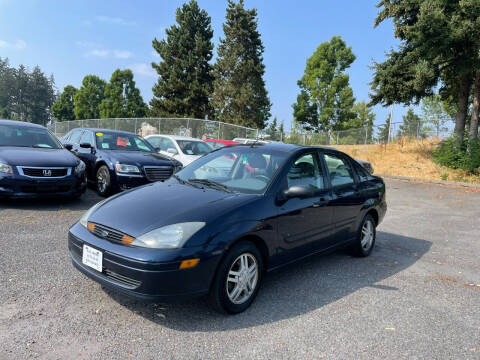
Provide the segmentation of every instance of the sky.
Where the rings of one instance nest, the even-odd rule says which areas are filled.
[[[58,90],[69,84],[79,88],[84,75],[95,74],[108,81],[115,68],[129,68],[133,70],[136,82],[146,103],[152,98],[152,87],[157,77],[151,66],[152,61],[160,61],[151,45],[153,38],[162,39],[166,29],[175,23],[175,10],[185,1],[175,0],[139,0],[135,1],[93,0],[72,1],[34,0],[0,0],[0,58],[8,57],[12,66],[23,64],[31,68],[38,64],[47,75],[54,74]],[[303,75],[307,58],[312,55],[318,45],[336,35],[340,35],[353,50],[356,60],[348,70],[351,86],[357,101],[368,101],[369,83],[372,79],[371,65],[373,61],[382,62],[387,51],[399,43],[393,36],[393,25],[387,21],[374,30],[373,24],[378,10],[375,6],[378,1],[338,0],[245,0],[245,8],[257,8],[259,29],[265,49],[264,56],[266,85],[272,105],[271,112],[289,130],[292,118],[292,106],[299,92],[297,82]],[[216,57],[216,46],[223,35],[222,24],[225,18],[226,0],[198,0],[199,5],[211,15]],[[376,124],[384,123],[391,109],[375,106]],[[407,109],[397,106],[394,110],[394,122],[400,121]]]

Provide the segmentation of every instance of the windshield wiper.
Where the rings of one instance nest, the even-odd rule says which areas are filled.
[[[232,191],[225,185],[215,181],[207,179],[200,179],[192,178],[187,180],[190,182],[195,183],[197,183],[213,187],[219,188],[224,191],[227,192],[231,193]]]

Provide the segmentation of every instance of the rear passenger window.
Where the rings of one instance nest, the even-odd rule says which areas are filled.
[[[324,156],[330,176],[332,186],[339,186],[346,185],[354,183],[354,177],[352,169],[350,165],[346,159],[332,154],[324,154]]]
[[[317,158],[314,154],[306,154],[297,159],[288,172],[287,177],[288,187],[295,186],[304,186],[315,189],[324,189],[323,175],[320,170],[321,168],[318,163]]]
[[[356,163],[354,165],[358,176],[361,182],[363,182],[367,181],[371,179],[371,177],[365,169],[360,164]]]

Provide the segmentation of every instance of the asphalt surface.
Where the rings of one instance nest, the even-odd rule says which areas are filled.
[[[99,198],[90,190],[80,201],[0,201],[0,359],[126,359],[252,359],[257,358],[280,359],[312,358],[343,359],[424,359],[480,359],[480,193],[462,189],[394,181],[387,181],[387,197],[389,208],[385,221],[379,226],[376,249],[367,259],[353,258],[343,252],[314,257],[267,276],[258,297],[249,310],[236,316],[224,316],[212,311],[204,299],[178,304],[151,304],[133,301],[106,290],[74,269],[69,259],[66,240],[68,228]]]

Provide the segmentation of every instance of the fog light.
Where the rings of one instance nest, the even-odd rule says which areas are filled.
[[[182,261],[179,268],[182,269],[191,268],[195,266],[196,266],[199,261],[199,259],[197,258],[193,259],[184,260]]]

